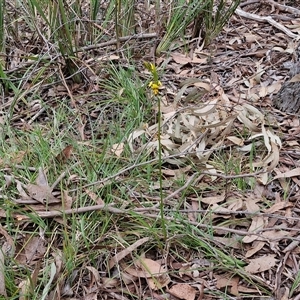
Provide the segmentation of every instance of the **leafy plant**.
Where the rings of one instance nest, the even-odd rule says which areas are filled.
[[[217,1],[210,0],[212,1],[207,1],[202,13],[202,18],[204,27],[204,44],[207,45],[219,34],[237,8],[240,3],[240,0],[235,0],[231,2],[229,6],[227,5],[228,1],[221,0]]]
[[[115,18],[116,36],[119,37],[131,34],[133,33],[135,5],[135,1],[133,0],[129,0],[123,1],[119,0],[115,0]]]
[[[232,1],[229,7],[226,5],[226,1],[221,0],[217,1],[212,0],[200,1],[195,0],[187,2],[184,0],[173,0],[169,6],[168,19],[163,22],[166,30],[166,32],[162,38],[156,50],[157,55],[164,51],[168,50],[171,45],[176,39],[181,38],[184,42],[186,30],[191,23],[194,22],[194,31],[193,36],[196,30],[198,32],[203,30],[205,46],[212,42],[210,41],[218,35],[241,1],[239,0]]]

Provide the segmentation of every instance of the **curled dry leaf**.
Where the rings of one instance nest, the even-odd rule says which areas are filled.
[[[30,278],[28,278],[26,279],[21,281],[18,286],[19,290],[19,300],[26,300],[28,299],[27,296],[29,292],[31,287]]]
[[[90,271],[91,275],[91,286],[93,286],[95,284],[97,286],[101,284],[101,278],[98,270],[95,268],[91,266],[86,266],[86,269]]]
[[[219,275],[215,274],[213,276],[215,277],[217,281],[216,286],[219,289],[223,288],[227,288],[230,287],[231,292],[237,291],[237,289],[239,282],[239,277],[233,277],[228,274]]]
[[[39,260],[35,265],[34,271],[32,272],[31,276],[24,280],[19,283],[19,300],[28,300],[28,296],[36,286],[37,280],[38,280],[38,276],[40,271],[41,263]]]
[[[45,172],[41,166],[38,170],[38,177],[36,179],[36,184],[40,186],[49,186],[48,183],[47,177]]]
[[[87,292],[84,297],[85,300],[97,300],[98,298],[98,293],[94,292]]]
[[[269,242],[276,242],[287,237],[291,237],[295,235],[295,232],[291,232],[283,230],[271,230],[262,233],[261,236],[266,238]]]
[[[73,151],[73,146],[71,145],[69,145],[63,149],[62,152],[57,155],[56,158],[59,163],[63,164],[67,162],[67,160],[69,160],[71,156]]]
[[[252,220],[251,225],[248,231],[249,233],[254,232],[260,230],[264,228],[264,218],[261,216],[256,216],[252,218]],[[248,243],[252,242],[257,239],[258,239],[258,235],[249,235],[244,237],[243,240],[244,243]]]
[[[124,272],[125,272],[134,278],[134,277],[139,278],[146,278],[146,275],[144,271],[139,268],[137,268],[134,266],[129,266],[124,263],[125,262],[121,262],[119,263],[123,271]]]
[[[7,188],[12,184],[14,177],[14,176],[4,174],[5,182],[5,187]]]
[[[140,259],[136,261],[136,265],[144,271],[145,277],[146,278],[150,278],[153,276],[158,277],[156,276],[160,276],[162,272],[166,272],[165,271],[162,265],[159,263],[151,259],[144,258],[140,258]]]
[[[257,205],[258,199],[253,199],[249,197],[248,196],[245,200],[245,204],[248,212],[252,213],[256,213],[260,211],[260,208],[258,204]]]
[[[17,186],[16,186],[19,193],[19,194],[23,200],[29,200],[32,198],[30,197],[29,197],[23,188],[23,184],[20,181],[16,180]]]
[[[105,288],[114,288],[119,284],[119,280],[115,278],[101,277],[102,287]]]
[[[32,263],[33,265],[35,260],[40,258],[43,257],[46,250],[44,243],[44,240],[39,236],[33,236],[27,235],[24,242],[24,248],[26,259],[27,264],[31,265]]]
[[[267,242],[261,241],[254,241],[250,249],[246,252],[245,257],[248,258],[252,256],[256,253],[261,249],[263,248],[266,243]]]
[[[226,138],[236,145],[241,146],[239,147],[244,146],[244,140],[240,138],[233,136],[229,136]]]
[[[264,211],[267,213],[271,213],[271,214],[283,209],[290,207],[293,207],[294,205],[293,203],[284,201],[279,201],[281,202],[278,202],[273,205],[269,208]]]
[[[122,142],[123,143],[119,143],[112,145],[111,152],[117,156],[120,157],[124,150],[124,145],[126,145]]]
[[[171,279],[167,273],[167,269],[159,263],[150,259],[144,258],[140,258],[136,263],[137,266],[141,268],[144,272],[148,282],[149,287],[153,290],[157,290],[162,288],[166,286],[170,283]]]
[[[69,197],[68,191],[64,190],[63,189],[62,198],[62,206],[64,210],[67,210],[72,208],[73,200],[73,199],[70,195]],[[101,204],[103,203],[98,203]]]

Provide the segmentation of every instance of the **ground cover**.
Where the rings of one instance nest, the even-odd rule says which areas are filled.
[[[299,159],[299,115],[283,113],[272,106],[272,96],[277,93],[288,77],[290,64],[298,61],[299,12],[294,2],[279,4],[272,1],[241,1],[239,8],[219,34],[213,17],[194,16],[185,28],[174,29],[185,22],[184,8],[192,17],[196,8],[190,3],[173,6],[142,1],[74,3],[53,2],[46,11],[36,2],[7,2],[4,9],[10,21],[4,20],[6,36],[2,42],[1,93],[1,161],[0,296],[6,299],[299,299]],[[165,18],[176,14],[175,24]]]

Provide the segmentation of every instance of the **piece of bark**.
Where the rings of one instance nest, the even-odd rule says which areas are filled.
[[[273,98],[273,104],[275,107],[283,112],[298,114],[300,113],[300,63],[298,62],[292,65],[289,75],[290,75],[290,80],[284,83],[279,91]]]

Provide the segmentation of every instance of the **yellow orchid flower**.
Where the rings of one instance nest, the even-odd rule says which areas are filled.
[[[163,84],[159,81],[155,82],[151,81],[149,84],[149,86],[152,90],[155,96],[156,95],[159,93],[159,89],[162,85]]]
[[[154,95],[157,95],[159,93],[159,89],[162,85],[162,84],[158,79],[158,75],[156,67],[153,63],[145,62],[144,63],[145,68],[149,70],[151,73],[153,77],[153,82],[152,80],[149,84],[149,86],[152,90]]]

